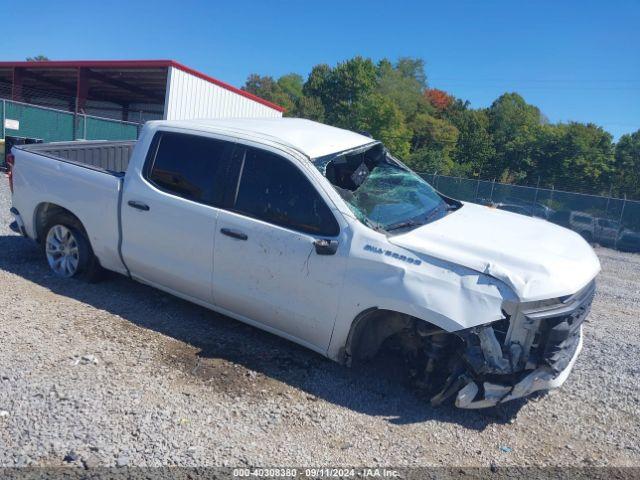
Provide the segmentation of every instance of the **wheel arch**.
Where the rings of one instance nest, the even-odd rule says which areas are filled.
[[[78,216],[68,209],[52,202],[41,202],[35,208],[33,217],[35,237],[36,242],[42,243],[42,240],[45,233],[44,230],[49,219],[53,216],[59,214],[65,214],[74,218],[78,223],[78,225],[89,241],[86,229],[83,223]]]
[[[421,330],[424,335],[447,331],[432,322],[398,311],[374,307],[360,312],[353,320],[341,355],[343,363],[350,366],[353,362],[373,358],[379,351],[384,342],[394,335],[406,330]]]

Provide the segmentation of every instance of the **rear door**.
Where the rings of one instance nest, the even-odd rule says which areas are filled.
[[[329,343],[337,311],[348,251],[347,242],[343,241],[339,225],[325,198],[314,186],[295,159],[277,151],[251,147],[241,147],[234,152],[230,177],[236,180],[227,193],[224,208],[220,212],[216,229],[213,284],[215,301],[218,306],[252,321],[289,336],[317,350],[325,351]],[[324,248],[316,247],[317,240],[323,241]]]
[[[134,278],[212,304],[211,286],[213,266],[213,252],[218,211],[216,205],[220,205],[223,195],[223,182],[233,144],[217,138],[176,132],[160,131],[154,136],[143,170],[126,176],[122,205],[122,217],[123,237],[122,252],[125,262]]]

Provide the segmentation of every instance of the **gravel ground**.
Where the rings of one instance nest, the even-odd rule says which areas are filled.
[[[283,340],[117,275],[93,286],[54,278],[33,243],[9,232],[9,193],[4,178],[0,180],[0,466],[225,465],[423,466],[590,465],[640,466],[640,255],[597,249],[603,268],[591,315],[585,326],[585,347],[567,383],[557,392],[478,413],[448,408],[433,409],[389,375],[380,375],[376,368],[349,370]]]

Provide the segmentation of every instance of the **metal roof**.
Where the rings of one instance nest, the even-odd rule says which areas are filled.
[[[48,92],[61,95],[75,92],[77,76],[80,69],[88,69],[91,73],[91,96],[95,99],[125,103],[137,102],[142,103],[156,103],[164,101],[168,67],[174,67],[230,91],[281,112],[285,109],[280,106],[193,69],[173,60],[73,60],[71,61],[52,61],[34,62],[20,61],[14,62],[8,61],[0,62],[0,83],[9,84],[13,82],[13,71],[18,68],[25,73],[22,80],[26,89],[38,89],[45,83]]]
[[[215,133],[235,134],[244,137],[265,138],[290,147],[313,159],[376,142],[371,138],[351,131],[300,118],[250,118],[252,119],[168,120],[154,122],[157,126],[184,128]]]

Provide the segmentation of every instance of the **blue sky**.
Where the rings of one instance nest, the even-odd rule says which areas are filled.
[[[239,87],[251,72],[278,76],[292,71],[306,75],[316,63],[332,64],[359,54],[375,59],[411,56],[424,58],[430,85],[471,101],[473,107],[486,107],[504,91],[517,91],[543,111],[551,121],[588,121],[601,125],[617,137],[640,128],[640,0],[580,1],[378,1],[256,1],[232,2],[156,0],[152,2],[122,1],[0,1],[9,16],[4,18],[0,40],[0,60],[21,60],[30,55],[44,54],[53,59],[174,59]]]

